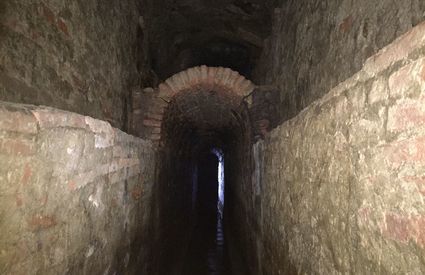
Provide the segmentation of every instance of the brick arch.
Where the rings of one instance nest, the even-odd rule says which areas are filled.
[[[242,97],[242,98],[247,96],[254,90],[255,86],[252,82],[239,74],[239,73],[228,68],[217,67],[197,66],[176,74],[169,78],[159,85],[159,96],[164,99],[170,99],[180,92],[187,90],[192,90],[196,88],[213,90],[218,92],[223,91]]]
[[[149,106],[146,106],[147,111],[141,113],[142,109],[136,110],[133,116],[133,126],[137,128],[134,130],[135,134],[144,138],[157,142],[161,139],[161,130],[163,118],[168,105],[175,96],[186,91],[203,90],[209,90],[219,92],[227,93],[234,98],[239,98],[241,101],[249,96],[254,90],[256,86],[249,80],[242,76],[238,73],[228,68],[218,67],[209,67],[203,66],[194,67],[178,73],[169,78],[160,84],[153,94]],[[137,129],[141,119],[143,121],[140,128]]]

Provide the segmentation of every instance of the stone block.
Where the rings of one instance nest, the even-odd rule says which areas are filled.
[[[37,121],[31,113],[24,109],[15,109],[7,106],[3,106],[0,110],[0,130],[20,133],[27,134],[36,134],[38,130],[37,127]]]
[[[411,129],[418,130],[425,125],[425,97],[421,97],[420,99],[405,99],[397,101],[396,105],[390,107],[388,112],[388,116],[387,129],[392,132],[397,133],[404,132]]]
[[[43,129],[56,128],[61,127],[78,128],[85,129],[86,125],[84,116],[77,114],[69,112],[61,111],[56,109],[42,108],[38,108],[31,111],[37,120],[40,128]]]
[[[27,156],[31,156],[35,155],[37,149],[34,140],[22,138],[1,138],[0,141],[0,154],[4,154],[13,156],[18,157]]]
[[[161,127],[162,122],[158,120],[150,119],[144,119],[143,121],[143,125],[150,127]]]
[[[414,74],[415,63],[410,63],[412,64],[407,65],[396,71],[390,76],[389,81],[389,86],[390,96],[393,98],[398,98],[407,96],[408,94],[413,92],[411,90],[416,88],[419,89],[418,84],[415,80],[413,72]]]
[[[386,101],[389,97],[389,92],[388,85],[386,79],[385,79],[381,77],[381,78],[376,79],[373,83],[368,95],[368,102],[369,104],[373,104]]]

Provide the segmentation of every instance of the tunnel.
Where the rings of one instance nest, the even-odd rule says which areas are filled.
[[[425,2],[421,0],[392,1],[348,0],[138,0],[103,1],[98,0],[1,0],[0,5],[0,275],[100,274],[107,275],[244,275],[345,274],[425,274]]]
[[[188,82],[191,88],[181,88],[166,100],[170,100],[164,111],[161,128],[161,165],[159,169],[159,196],[161,228],[160,238],[162,245],[160,249],[164,253],[161,274],[178,274],[177,268],[182,268],[184,274],[232,274],[225,236],[225,216],[228,208],[224,205],[232,204],[232,182],[237,185],[238,177],[237,171],[251,164],[246,157],[252,135],[247,103],[235,84],[241,79],[249,84],[247,80],[231,70],[209,68],[210,73],[227,75],[228,83],[235,83],[231,88],[223,88],[221,81],[208,82],[208,78],[202,78],[202,69],[198,67],[188,71],[193,73]],[[167,88],[178,86],[178,79],[172,84],[166,84]],[[174,259],[177,263],[170,265],[170,259]]]
[[[160,237],[161,241],[165,247],[161,247],[166,264],[160,264],[164,269],[160,274],[172,274],[176,272],[170,263],[170,259],[177,260],[176,266],[183,264],[183,274],[231,274],[231,266],[224,266],[224,261],[229,264],[225,249],[225,215],[228,210],[226,206],[232,204],[232,185],[238,184],[238,170],[250,165],[249,161],[246,157],[249,150],[249,143],[252,136],[247,104],[242,97],[236,91],[215,89],[207,86],[202,88],[198,84],[195,89],[183,90],[174,96],[165,111],[161,132],[163,136],[160,175],[158,180],[160,184],[160,194],[161,211],[165,214],[160,219],[165,222],[159,226],[163,232],[164,237]],[[222,188],[221,198],[219,201],[219,163],[222,168],[222,184],[226,183]],[[186,259],[178,257],[186,255],[181,249],[185,247],[189,250]]]

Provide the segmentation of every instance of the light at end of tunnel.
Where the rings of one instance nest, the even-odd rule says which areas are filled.
[[[218,211],[222,218],[223,214],[224,204],[224,155],[222,150],[218,148],[214,148],[213,150],[212,148],[212,153],[215,154],[218,160],[218,201],[217,203]]]

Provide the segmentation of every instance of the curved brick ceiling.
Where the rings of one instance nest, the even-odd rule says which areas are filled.
[[[273,0],[159,0],[153,3],[151,16],[147,20],[150,27],[150,39],[151,57],[154,69],[162,80],[178,72],[194,66],[203,65],[229,67],[248,77],[254,62],[261,50],[264,38],[270,33],[270,14]]]
[[[197,66],[176,74],[160,84],[157,90],[157,98],[162,104],[151,104],[143,119],[143,127],[140,135],[152,133],[151,140],[155,141],[166,138],[173,139],[181,132],[191,132],[204,139],[216,140],[225,133],[240,126],[239,118],[242,113],[250,103],[249,97],[255,88],[253,83],[238,73],[227,68],[217,67]],[[167,132],[173,136],[167,138],[161,134]],[[174,130],[169,130],[171,126]]]
[[[195,153],[204,148],[218,147],[223,148],[225,144],[229,145],[241,133],[244,123],[240,120],[246,107],[244,103],[244,98],[251,94],[255,86],[252,82],[246,79],[238,73],[227,68],[201,66],[188,69],[173,76],[159,85],[159,97],[169,103],[165,110],[161,125],[164,135],[161,140],[165,143],[171,142],[178,145],[179,150]]]

